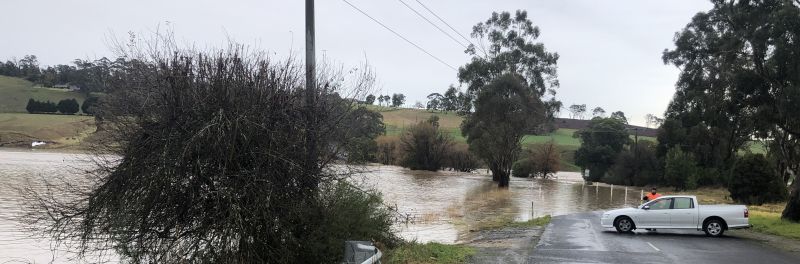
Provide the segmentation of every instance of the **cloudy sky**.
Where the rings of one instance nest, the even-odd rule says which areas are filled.
[[[586,104],[589,109],[599,106],[609,112],[621,110],[636,124],[644,124],[644,114],[651,113],[661,116],[673,93],[678,70],[662,63],[661,54],[665,48],[671,48],[673,36],[698,12],[710,9],[711,3],[703,0],[649,1],[631,0],[619,1],[567,0],[513,1],[509,0],[481,1],[419,0],[466,37],[476,22],[485,21],[493,11],[527,10],[530,18],[541,30],[540,40],[549,50],[559,53],[559,79],[561,84],[557,96],[565,105]],[[160,0],[117,1],[97,0],[68,1],[54,0],[2,0],[0,4],[0,20],[2,36],[0,40],[0,59],[36,54],[42,64],[49,65],[69,62],[76,58],[94,58],[112,55],[108,45],[110,38],[124,38],[129,31],[143,34],[170,25],[180,42],[203,47],[222,47],[230,39],[267,50],[279,57],[285,57],[291,52],[303,55],[304,1],[237,0],[221,1],[195,0],[168,1]],[[379,87],[384,94],[405,93],[408,106],[417,101],[425,102],[425,96],[432,92],[442,92],[450,84],[458,84],[456,71],[430,57],[377,24],[341,0],[316,0],[317,54],[347,65],[357,66],[366,59],[377,70]],[[414,13],[398,0],[347,0],[450,65],[457,67],[468,61],[464,48]],[[439,22],[414,0],[402,0],[433,21]]]

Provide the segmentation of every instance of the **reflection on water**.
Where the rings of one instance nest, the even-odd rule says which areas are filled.
[[[457,242],[459,235],[459,231],[463,232],[480,223],[505,218],[521,221],[546,215],[557,215],[638,205],[641,190],[607,186],[588,186],[583,184],[579,173],[561,172],[557,174],[558,179],[526,179],[512,178],[509,190],[499,190],[487,174],[448,172],[433,173],[412,171],[392,166],[371,167],[372,171],[363,174],[364,184],[377,189],[382,192],[387,203],[398,206],[399,212],[413,216],[412,223],[398,225],[402,237],[422,242],[433,241],[447,243]]]
[[[411,215],[412,222],[397,225],[402,236],[408,239],[415,239],[421,242],[432,241],[453,243],[472,226],[495,219],[504,218],[522,221],[548,214],[557,215],[627,206],[638,204],[640,190],[630,190],[626,195],[625,188],[611,188],[607,186],[583,186],[579,173],[561,172],[556,180],[524,179],[512,178],[509,190],[498,190],[487,174],[451,172],[430,172],[412,171],[392,166],[369,166],[356,179],[359,184],[372,187],[382,192],[387,203],[396,206],[401,213]],[[73,255],[63,250],[51,251],[51,241],[31,238],[14,219],[20,211],[20,197],[13,188],[22,184],[28,179],[36,180],[39,176],[50,177],[76,177],[81,169],[90,166],[85,155],[75,154],[34,152],[22,150],[0,150],[0,230],[0,263],[29,263],[68,262]]]

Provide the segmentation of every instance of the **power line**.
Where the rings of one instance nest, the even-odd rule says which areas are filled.
[[[443,23],[446,25],[453,31],[460,36],[465,40],[474,46],[480,48],[482,52],[486,55],[486,50],[481,47],[477,45],[463,35],[457,30],[453,27],[424,4],[418,0],[414,0]]]
[[[467,48],[468,47],[456,39],[451,35],[437,25],[431,21],[426,17],[410,6],[402,0],[397,0],[400,2],[420,17],[436,28],[441,32],[460,45],[465,48]]]
[[[436,60],[452,69],[457,71],[457,69],[440,59],[421,47],[390,28],[354,5],[346,0],[341,0],[343,1],[358,11],[372,20],[386,29],[399,37]]]

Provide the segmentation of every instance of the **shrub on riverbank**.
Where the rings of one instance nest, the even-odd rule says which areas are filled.
[[[548,142],[540,144],[533,144],[527,149],[523,151],[522,158],[514,163],[512,166],[512,176],[517,177],[535,177],[548,178],[561,169],[561,152],[552,140]]]
[[[480,159],[468,150],[468,145],[461,143],[456,143],[448,152],[445,166],[452,169],[456,171],[465,172],[470,172],[478,169],[481,165]]]
[[[397,165],[399,161],[401,156],[401,152],[399,148],[400,139],[396,136],[385,136],[379,136],[376,140],[377,147],[378,149],[376,154],[377,158],[377,162],[386,165]]]
[[[438,120],[438,116],[433,116],[428,120],[420,122],[409,127],[403,134],[400,139],[400,148],[403,154],[400,164],[404,167],[414,170],[423,170],[436,171],[444,167],[445,159],[449,152],[453,144],[453,137],[449,134],[439,128]]]

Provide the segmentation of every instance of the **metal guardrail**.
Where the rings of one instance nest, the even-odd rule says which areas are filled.
[[[343,263],[350,264],[366,264],[381,263],[380,260],[382,256],[382,252],[374,246],[371,242],[367,241],[345,241],[345,259]]]

